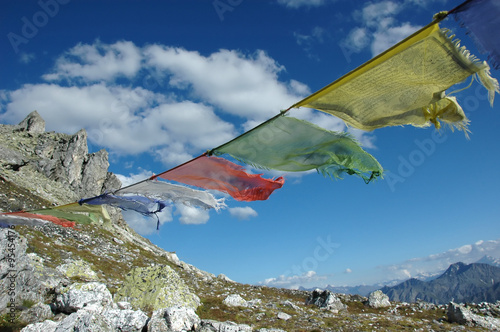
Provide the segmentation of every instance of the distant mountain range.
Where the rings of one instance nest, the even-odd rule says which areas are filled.
[[[404,282],[392,287],[383,287],[381,290],[388,295],[391,301],[410,302],[414,302],[418,299],[437,304],[443,304],[451,301],[460,302],[495,302],[500,299],[500,268],[490,264],[480,263],[465,264],[460,262],[451,265],[442,275],[435,279],[428,281],[423,281],[412,278]]]
[[[464,263],[457,263],[451,265],[446,271],[442,271],[434,274],[422,274],[408,280],[392,280],[387,282],[370,285],[344,286],[338,286],[328,285],[321,289],[326,289],[335,293],[350,294],[356,294],[366,296],[370,293],[376,290],[381,289],[390,296],[391,301],[398,301],[413,302],[417,299],[428,301],[433,303],[446,303],[450,301],[443,298],[437,297],[431,293],[427,295],[427,289],[430,289],[436,285],[445,283],[449,279],[454,279],[451,277],[453,270],[457,273],[464,273],[466,269],[456,267],[452,270],[453,265],[460,264],[466,266]],[[500,258],[496,258],[491,256],[485,256],[473,264],[486,264],[490,266],[500,268]],[[474,299],[487,298],[489,299],[494,298],[500,300],[499,296],[494,295],[496,291],[492,285],[489,283],[487,288],[493,288],[482,295],[473,296]],[[473,271],[477,271],[477,268],[466,273],[460,278],[465,279],[468,275],[471,279],[483,277],[479,273],[473,276]],[[312,291],[316,288],[307,288],[299,287],[300,290]],[[431,283],[434,280],[442,278],[439,282]],[[458,295],[454,300],[460,302]],[[484,271],[488,270],[487,266],[482,268]],[[427,300],[434,297],[435,300]],[[494,279],[498,282],[500,279]],[[386,292],[389,292],[393,295],[390,295]],[[426,291],[422,291],[425,287]],[[416,296],[415,292],[419,293]],[[444,302],[436,301],[440,300]]]

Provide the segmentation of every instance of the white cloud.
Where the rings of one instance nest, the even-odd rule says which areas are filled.
[[[347,273],[352,273],[352,270],[349,268],[348,268],[343,272],[345,273],[349,274]]]
[[[374,56],[386,50],[419,29],[419,26],[415,26],[407,22],[405,23],[398,22],[395,16],[404,10],[415,10],[415,6],[422,6],[422,4],[411,0],[404,2],[387,1],[373,2],[369,2],[361,9],[354,12],[354,18],[359,21],[361,25],[352,29],[341,43],[344,54],[348,56],[353,53],[358,53],[369,46],[373,57]]]
[[[246,56],[236,51],[226,50],[221,50],[206,57],[195,51],[190,51],[180,48],[167,47],[159,45],[152,45],[145,50],[148,64],[157,70],[163,70],[171,74],[170,84],[182,89],[191,88],[197,96],[220,108],[225,112],[253,120],[263,121],[277,114],[280,110],[289,107],[302,98],[295,91],[297,84],[295,80],[293,84],[279,81],[278,74],[285,69],[262,51],[258,51],[252,56]]]
[[[328,1],[324,0],[278,0],[278,3],[287,7],[295,9],[302,7],[318,7],[323,5]]]
[[[210,211],[199,208],[188,206],[181,204],[176,204],[176,214],[180,214],[179,221],[184,224],[203,224],[207,223],[210,217],[208,212]]]
[[[115,174],[121,182],[122,183],[122,187],[125,187],[131,185],[149,178],[153,175],[153,172],[146,170],[141,170],[141,172],[136,174],[132,174],[132,173],[127,176],[120,174]]]
[[[397,26],[379,30],[373,34],[373,41],[371,47],[372,55],[376,55],[382,52],[391,47],[400,41],[409,36],[416,31],[422,27],[418,26],[414,26],[408,23],[405,23],[400,26]]]
[[[248,207],[239,207],[229,208],[229,212],[231,216],[236,218],[240,220],[244,220],[248,219],[252,217],[257,217],[258,213],[253,209],[252,208],[247,206]]]
[[[291,276],[281,275],[276,278],[268,278],[263,281],[259,282],[259,284],[271,287],[275,287],[293,289],[297,289],[301,286],[309,284],[314,284],[318,282],[326,280],[328,278],[325,276],[321,276],[317,275],[315,271],[308,271],[300,275],[295,275]]]
[[[109,81],[113,80],[117,77],[123,76],[129,78],[134,77],[141,68],[141,61],[142,57],[140,49],[130,41],[120,41],[113,44],[105,44],[97,40],[94,44],[79,44],[69,50],[63,55],[57,59],[53,72],[43,76],[43,78],[49,81],[54,81],[66,79],[70,80],[79,79],[83,80],[84,82]]]

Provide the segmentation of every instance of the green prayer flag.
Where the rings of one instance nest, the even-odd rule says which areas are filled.
[[[228,154],[240,161],[258,168],[271,169],[294,172],[316,169],[325,176],[341,178],[342,173],[355,174],[361,177],[367,182],[382,175],[383,169],[376,159],[371,155],[363,150],[355,139],[349,133],[328,131],[311,123],[291,117],[279,116],[210,152],[217,155]]]

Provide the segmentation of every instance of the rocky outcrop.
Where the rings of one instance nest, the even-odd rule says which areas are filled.
[[[154,311],[147,327],[148,332],[172,332],[193,331],[197,329],[201,321],[192,308],[177,306],[178,307],[173,307],[161,309]]]
[[[327,290],[322,291],[322,290],[316,288],[307,299],[305,303],[307,304],[311,304],[315,305],[320,308],[328,310],[335,311],[343,310],[347,308],[335,294]]]
[[[189,288],[175,271],[170,267],[166,265],[157,265],[149,267],[132,269],[126,276],[122,286],[119,288],[114,297],[115,301],[126,301],[132,304],[136,308],[141,308],[149,310],[156,310],[176,306],[181,306],[196,309],[200,304],[200,298],[191,292]]]
[[[239,294],[232,294],[228,296],[223,300],[223,304],[227,305],[228,306],[236,307],[240,306],[243,307],[247,306],[247,301],[242,298]]]
[[[486,316],[481,316],[474,313],[464,305],[450,302],[447,310],[447,315],[449,322],[453,323],[457,323],[462,325],[473,326],[477,326],[481,327],[486,328],[491,331],[500,331],[500,319],[495,318]]]
[[[0,176],[9,181],[31,190],[39,196],[52,202],[61,203],[73,202],[81,198],[96,196],[107,190],[117,189],[122,185],[117,177],[108,172],[108,154],[104,149],[94,153],[88,153],[87,134],[83,129],[73,135],[45,132],[45,122],[35,110],[16,126],[8,125],[0,125],[0,152],[2,156],[0,163]],[[15,206],[19,208],[29,208],[21,206]],[[46,179],[41,179],[42,174]]]

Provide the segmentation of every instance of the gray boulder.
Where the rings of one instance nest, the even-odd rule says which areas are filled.
[[[54,317],[54,315],[49,304],[38,303],[32,307],[26,310],[22,311],[19,317],[19,321],[30,324],[40,322]]]
[[[244,324],[237,324],[233,322],[229,321],[224,322],[220,322],[213,320],[202,320],[200,329],[196,332],[251,332],[252,328],[248,325]]]
[[[108,321],[113,328],[117,331],[126,332],[141,332],[146,325],[148,320],[148,316],[143,312],[139,310],[123,309],[125,310],[107,308],[103,310],[102,315],[106,321]]]
[[[307,305],[311,304],[315,305],[320,308],[333,311],[346,310],[347,306],[341,302],[341,300],[333,293],[328,290],[325,290],[315,289],[306,300],[305,304]]]
[[[93,304],[87,307],[71,314],[60,322],[58,324],[56,327],[55,332],[65,332],[72,331],[76,332],[85,331],[91,332],[95,331],[104,332],[113,332],[117,331],[110,321],[109,321],[101,314],[102,308],[98,305]]]
[[[155,266],[140,268],[134,268],[128,273],[121,287],[117,291],[114,297],[115,302],[124,301],[129,302],[134,308],[146,308],[155,310],[177,306],[189,307],[195,309],[200,305],[200,298],[191,292],[189,288],[175,271],[167,265],[155,265]]]
[[[171,307],[169,308],[161,309],[154,311],[147,327],[147,332],[172,332],[193,331],[198,328],[201,321],[192,308],[188,307]]]
[[[277,317],[278,319],[286,321],[292,318],[292,316],[283,312],[278,312]]]
[[[500,319],[486,316],[481,316],[473,313],[467,308],[463,305],[450,302],[447,309],[447,318],[450,323],[456,323],[473,327],[477,326],[485,328],[491,331],[500,331]]]
[[[96,282],[91,282],[89,283],[75,283],[67,287],[63,287],[57,290],[57,294],[55,304],[58,311],[66,313],[71,313],[83,308],[91,304],[96,304],[105,307],[112,305],[112,295],[104,284]]]
[[[55,332],[57,325],[58,327],[58,323],[50,320],[45,320],[47,321],[31,324],[25,327],[20,331],[22,332]]]
[[[232,294],[228,296],[223,300],[223,303],[228,306],[235,307],[239,306],[246,307],[247,305],[247,301],[242,298],[239,294]]]
[[[389,297],[380,290],[378,290],[369,294],[367,305],[372,308],[378,308],[389,307],[391,304],[389,300]]]

